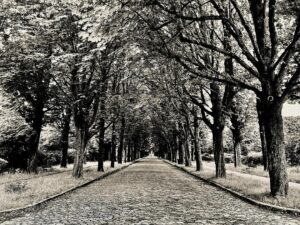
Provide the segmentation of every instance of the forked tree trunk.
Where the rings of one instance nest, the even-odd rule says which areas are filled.
[[[271,104],[265,101],[265,106],[269,106],[264,108],[263,115],[265,127],[265,131],[268,153],[267,158],[268,156],[268,165],[270,181],[271,195],[274,196],[288,196],[288,181],[286,159],[284,140],[283,122],[282,115],[282,109],[283,103],[275,103]]]
[[[83,173],[84,155],[87,142],[86,143],[87,137],[87,133],[85,128],[85,124],[81,124],[81,126],[75,126],[76,132],[76,153],[74,161],[73,174],[72,172],[73,177],[78,178],[82,177]]]
[[[65,112],[65,114],[63,118],[63,126],[62,130],[60,146],[61,146],[61,162],[60,166],[63,168],[67,168],[67,160],[68,156],[69,140],[70,125],[71,117],[71,109],[68,107]]]

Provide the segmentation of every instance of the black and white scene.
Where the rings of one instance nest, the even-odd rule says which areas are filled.
[[[257,225],[300,225],[300,0],[0,0],[0,224],[7,225]]]

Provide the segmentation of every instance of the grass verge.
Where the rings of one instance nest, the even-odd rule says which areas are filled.
[[[242,165],[239,167],[235,168],[233,163],[229,163],[231,164],[226,164],[226,170],[236,172],[248,174],[265,177],[269,177],[269,175],[267,171],[264,171],[263,166],[249,167],[246,165]],[[290,182],[299,183],[300,185],[300,166],[297,166],[293,167],[289,167],[287,168],[289,180]],[[214,166],[214,162],[204,162],[204,166],[207,167],[214,169],[215,165]],[[195,166],[195,162],[193,162],[193,166]]]
[[[30,205],[48,198],[53,195],[57,194],[87,182],[95,179],[104,173],[99,173],[96,169],[96,167],[90,167],[85,169],[83,177],[79,179],[75,179],[71,176],[72,172],[71,170],[65,171],[58,173],[52,174],[50,177],[48,173],[43,173],[42,175],[16,174],[15,175],[9,174],[2,176],[6,183],[1,182],[0,189],[0,211],[17,208],[24,207]],[[128,164],[129,163],[125,163],[121,165],[117,164],[115,169],[119,168]],[[105,167],[107,171],[113,170],[107,165]]]
[[[269,180],[262,176],[256,175],[257,176],[252,176],[248,174],[246,176],[242,173],[227,173],[226,179],[220,179],[215,178],[215,172],[210,168],[204,168],[204,170],[200,172],[196,172],[194,167],[185,167],[188,171],[219,184],[234,191],[241,193],[246,196],[258,201],[283,207],[298,209],[300,209],[300,184],[290,183],[289,192],[289,196],[285,198],[286,197],[280,197],[274,198],[269,195],[270,191]]]

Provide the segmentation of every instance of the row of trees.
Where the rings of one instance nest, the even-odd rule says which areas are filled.
[[[40,135],[43,126],[51,121],[61,121],[63,158],[66,158],[71,120],[74,124],[76,139],[76,154],[73,176],[81,177],[85,149],[90,139],[97,134],[99,142],[99,170],[102,170],[103,146],[108,128],[112,145],[112,165],[115,160],[116,142],[119,138],[118,162],[121,162],[123,146],[144,146],[149,135],[161,154],[167,152],[171,159],[190,166],[194,151],[198,170],[202,170],[201,151],[207,131],[211,133],[216,171],[216,177],[226,177],[224,150],[224,130],[227,125],[232,131],[236,167],[240,164],[240,154],[242,150],[243,130],[255,110],[257,114],[265,169],[269,171],[272,196],[288,194],[288,184],[282,114],[282,107],[285,101],[297,98],[300,86],[299,50],[300,28],[299,6],[296,1],[290,2],[270,0],[214,1],[191,0],[103,1],[99,2],[87,1],[41,1],[36,0],[30,3],[21,1],[4,1],[0,17],[1,31],[1,81],[3,89],[11,95],[12,100],[33,131],[27,139],[29,155],[28,171],[34,171]]]
[[[149,27],[147,34],[150,38],[142,40],[153,50],[168,58],[176,61],[184,71],[179,75],[181,79],[174,78],[180,84],[179,94],[183,93],[199,108],[202,120],[212,131],[217,177],[226,177],[223,144],[223,133],[228,112],[235,116],[240,114],[236,98],[237,94],[247,90],[255,94],[259,123],[262,147],[265,160],[265,168],[269,170],[271,192],[272,196],[288,194],[288,180],[287,175],[282,113],[283,103],[299,94],[299,81],[300,75],[299,56],[300,23],[299,4],[295,2],[275,1],[238,1],[233,0],[223,1],[187,1],[183,0],[171,1],[150,0],[146,2],[132,1],[126,1],[125,5],[136,15],[140,22]],[[239,127],[239,120],[231,116],[232,124]],[[237,149],[239,137],[235,140]],[[172,73],[176,76],[177,67]],[[179,106],[187,111],[187,107]],[[241,129],[234,129],[238,132]]]
[[[94,5],[84,1],[78,2],[63,3],[59,1],[6,1],[1,19],[2,28],[1,37],[2,48],[1,61],[1,86],[8,95],[16,109],[25,120],[29,127],[30,132],[26,135],[25,146],[27,154],[27,172],[37,172],[38,152],[41,134],[44,126],[51,124],[61,130],[60,146],[62,153],[61,166],[66,168],[70,132],[74,131],[76,153],[74,161],[73,177],[82,177],[85,151],[89,141],[96,136],[99,142],[98,165],[98,171],[104,171],[103,165],[105,138],[110,140],[111,146],[111,166],[114,167],[116,152],[120,164],[124,159],[132,161],[140,156],[147,142],[147,133],[141,132],[144,128],[146,121],[137,121],[137,115],[142,114],[141,110],[134,110],[134,104],[139,100],[134,96],[142,92],[137,85],[138,80],[132,79],[134,71],[127,70],[135,60],[127,60],[133,57],[132,52],[126,52],[131,44],[121,37],[126,33],[116,33],[107,31],[111,13],[105,3]],[[93,29],[101,29],[103,34],[93,35]]]

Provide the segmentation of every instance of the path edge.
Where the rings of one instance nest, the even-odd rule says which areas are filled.
[[[60,193],[51,196],[38,202],[18,208],[11,209],[0,211],[0,223],[8,219],[10,219],[14,217],[18,217],[20,215],[36,210],[41,207],[45,206],[50,202],[56,199],[72,192],[79,189],[87,186],[95,182],[103,179],[120,171],[125,169],[141,160],[139,159],[138,159],[134,161],[129,163],[129,164],[116,169],[105,172],[96,178],[92,180],[86,182],[79,185],[66,190]]]
[[[295,216],[300,217],[300,210],[296,209],[278,206],[258,201],[248,197],[236,191],[234,191],[222,185],[215,182],[202,177],[198,174],[196,174],[188,170],[187,169],[167,160],[163,159],[162,161],[194,177],[195,178],[200,180],[210,185],[218,188],[232,195],[233,196],[253,205],[257,206],[261,208],[267,209],[269,210],[287,214]]]

